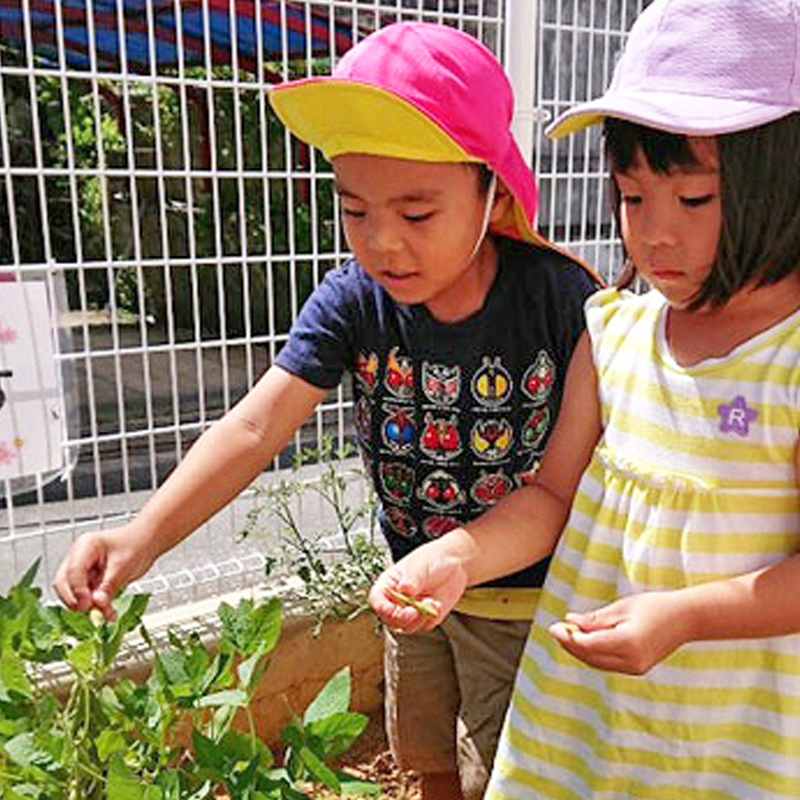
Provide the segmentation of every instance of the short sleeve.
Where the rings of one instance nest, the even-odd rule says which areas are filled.
[[[584,306],[586,326],[590,339],[594,363],[600,376],[603,365],[604,335],[618,316],[624,300],[630,293],[614,288],[608,288],[599,291],[589,297]]]
[[[288,341],[277,356],[275,363],[282,368],[321,389],[332,389],[340,383],[343,374],[353,362],[353,343],[358,327],[358,267],[351,262],[326,274],[323,280],[307,300],[291,330]]]
[[[591,342],[593,358],[598,377],[601,382],[604,374],[612,363],[616,363],[618,354],[624,346],[632,341],[641,342],[643,337],[650,341],[655,334],[659,315],[665,304],[664,297],[654,290],[639,294],[626,290],[611,288],[600,291],[589,299],[584,306],[587,328]]]

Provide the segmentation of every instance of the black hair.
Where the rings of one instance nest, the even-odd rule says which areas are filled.
[[[800,273],[800,181],[794,171],[800,163],[800,113],[793,113],[774,122],[735,133],[716,136],[719,162],[722,223],[715,264],[689,307],[696,309],[708,304],[718,308],[749,283],[758,286],[774,284],[793,273]],[[686,136],[670,133],[609,117],[604,124],[606,154],[614,171],[625,172],[632,166],[640,148],[649,165],[655,172],[665,174],[673,167],[691,165],[697,162]],[[635,266],[627,259],[626,266],[617,282],[617,286],[628,286],[635,278]],[[611,202],[614,214],[619,224],[620,194],[616,182],[612,179]]]
[[[490,166],[486,163],[482,162],[466,162],[468,167],[476,169],[478,174],[478,180],[479,188],[483,193],[487,193],[491,185],[494,173]]]

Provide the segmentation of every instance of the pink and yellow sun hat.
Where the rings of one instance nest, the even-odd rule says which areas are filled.
[[[452,27],[430,23],[394,23],[369,35],[346,53],[329,76],[290,81],[270,88],[270,102],[281,120],[298,138],[320,149],[329,160],[344,154],[359,153],[434,162],[483,162],[501,179],[515,200],[511,211],[491,228],[494,232],[550,248],[555,247],[533,228],[538,195],[533,175],[521,154],[510,130],[514,107],[512,88],[502,67],[490,50],[471,36]]]

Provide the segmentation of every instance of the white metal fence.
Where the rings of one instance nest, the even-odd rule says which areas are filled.
[[[518,91],[520,138],[540,178],[540,226],[549,237],[569,244],[609,275],[617,257],[603,190],[603,166],[596,131],[555,145],[542,139],[541,113],[551,116],[574,101],[595,95],[606,83],[623,35],[643,3],[624,0],[285,0],[252,2],[204,1],[192,28],[179,0],[0,0],[0,279],[46,281],[58,313],[58,363],[64,379],[68,435],[63,445],[67,470],[0,484],[0,594],[40,555],[46,584],[75,536],[88,529],[113,526],[132,516],[199,434],[251,386],[280,347],[301,304],[325,271],[346,256],[327,164],[287,136],[267,105],[264,89],[273,81],[326,71],[346,47],[375,28],[400,19],[422,19],[455,25],[477,36],[505,60]],[[232,545],[248,502],[241,499],[161,561],[140,587],[155,594],[157,604],[173,604],[245,585],[261,579],[264,558],[258,546]],[[271,469],[287,467],[292,451],[329,433],[342,443],[349,436],[351,412],[346,385],[326,400]],[[48,8],[55,26],[43,34]]]

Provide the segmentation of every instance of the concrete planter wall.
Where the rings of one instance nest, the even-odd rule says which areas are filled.
[[[333,675],[345,666],[350,666],[352,682],[351,710],[369,715],[379,710],[383,702],[383,635],[372,613],[363,613],[351,620],[334,620],[326,622],[317,636],[313,634],[314,619],[284,600],[284,619],[279,643],[269,657],[270,663],[261,680],[252,705],[252,709],[258,735],[271,747],[280,745],[280,733],[293,714],[300,716],[316,695]],[[156,642],[169,626],[185,634],[192,630],[198,630],[208,647],[214,647],[215,633],[211,620],[216,618],[216,609],[222,601],[235,606],[243,596],[252,597],[259,592],[249,591],[229,594],[146,616],[144,622]],[[122,658],[116,675],[125,675],[137,681],[146,680],[152,665],[148,648]],[[183,739],[180,730],[176,738]]]
[[[367,714],[377,711],[383,702],[382,633],[378,630],[373,615],[364,613],[352,620],[325,623],[318,637],[313,637],[310,619],[302,617],[293,618],[286,623],[280,643],[271,656],[270,664],[262,679],[253,704],[253,710],[259,735],[269,744],[279,742],[281,730],[293,713],[302,716],[303,711],[334,673],[346,666],[350,666],[352,679],[351,709]]]

